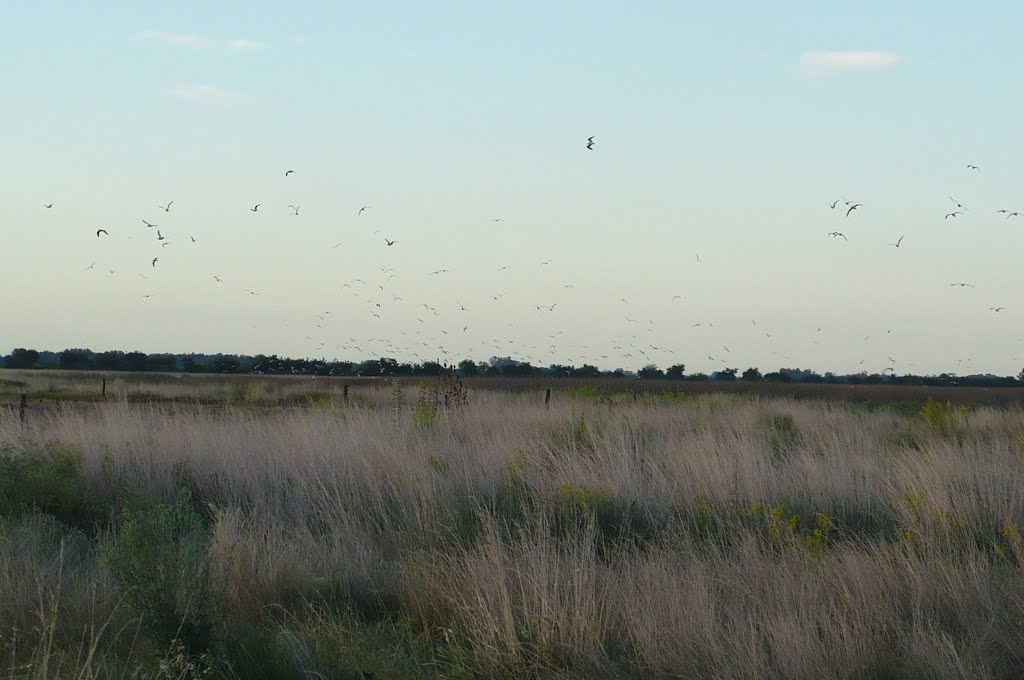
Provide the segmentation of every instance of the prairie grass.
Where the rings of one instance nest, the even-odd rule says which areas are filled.
[[[182,401],[149,401],[128,390],[103,403],[58,402],[20,424],[14,411],[0,410],[0,669],[13,678],[185,677],[609,677],[758,678],[1021,677],[1024,671],[1024,410],[983,406],[964,409],[936,401],[912,412],[864,409],[846,403],[737,395],[636,398],[562,392],[547,409],[535,393],[471,389],[460,401],[444,400],[439,386],[360,385],[346,405],[334,396],[296,406],[278,399],[293,389],[292,378],[267,386],[265,377],[254,395],[230,399],[240,380],[204,383],[209,405],[184,388],[137,384],[138,392],[162,390]]]

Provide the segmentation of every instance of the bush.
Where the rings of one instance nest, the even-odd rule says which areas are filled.
[[[102,508],[87,491],[81,472],[81,455],[70,446],[58,444],[48,444],[42,450],[0,455],[0,516],[17,516],[38,512],[50,514],[64,524],[94,533],[102,517]]]
[[[141,510],[126,510],[123,514],[121,526],[104,556],[127,600],[140,615],[147,630],[162,643],[182,642],[188,652],[195,653],[209,647],[212,637],[210,582],[207,555],[209,536],[201,516],[194,509],[190,492],[182,489],[174,505],[160,504]]]

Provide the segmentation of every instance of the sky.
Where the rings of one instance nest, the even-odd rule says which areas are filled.
[[[1017,373],[1024,369],[1024,218],[996,210],[1024,211],[1024,138],[1021,133],[1024,4],[929,2],[761,2],[361,3],[308,1],[261,3],[184,1],[176,3],[21,3],[0,9],[2,158],[0,165],[0,354],[13,348],[245,353],[355,360],[383,356],[409,361],[514,358],[541,365],[588,362],[604,368],[685,365],[688,371],[792,367],[838,372]]]

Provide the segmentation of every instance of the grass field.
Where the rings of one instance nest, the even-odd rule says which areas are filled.
[[[541,382],[366,381],[296,378],[137,376],[111,378],[101,402],[98,375],[0,371],[0,416],[0,676],[15,678],[396,678],[417,677],[947,678],[1024,677],[1024,411],[976,390],[956,391],[966,404],[924,400],[939,390],[876,387],[852,401],[839,392],[766,394],[736,384],[734,393],[679,393],[680,384],[633,393],[596,382],[555,383],[550,407],[544,406]],[[22,392],[31,398],[24,423],[16,408]]]

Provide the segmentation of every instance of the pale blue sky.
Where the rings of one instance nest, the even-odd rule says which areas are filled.
[[[242,2],[182,2],[162,7],[110,1],[101,8],[56,2],[3,9],[0,27],[6,66],[0,73],[4,163],[0,165],[1,285],[9,293],[0,327],[0,353],[15,347],[247,352],[357,359],[377,355],[411,359],[512,356],[540,363],[589,361],[607,367],[684,362],[691,369],[799,366],[825,371],[882,370],[1018,373],[1024,366],[1024,292],[1019,263],[1024,247],[1024,216],[1007,220],[996,209],[1024,210],[1020,25],[1024,25],[1024,4],[987,2],[968,11],[961,3],[722,3],[389,3],[295,2],[270,11]],[[827,205],[841,196],[864,205],[847,218]],[[950,193],[971,210],[950,220]],[[142,224],[158,222],[164,242]],[[155,206],[174,199],[170,214]]]

